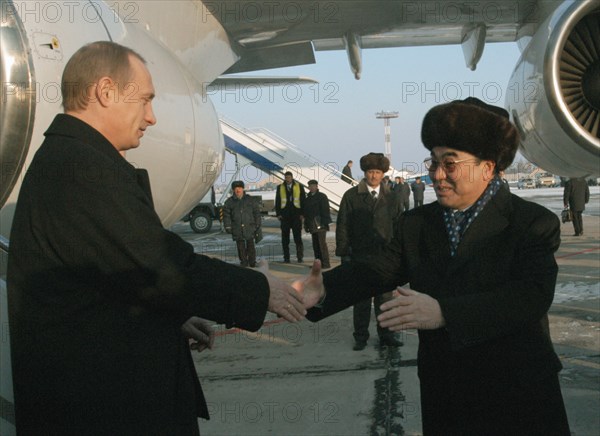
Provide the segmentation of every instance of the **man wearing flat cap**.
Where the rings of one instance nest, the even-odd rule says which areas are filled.
[[[226,232],[232,234],[232,238],[236,243],[240,265],[244,267],[256,267],[256,258],[255,235],[261,224],[261,217],[258,199],[245,193],[243,181],[232,181],[233,194],[225,201],[223,209],[223,215],[224,225]]]
[[[342,199],[338,214],[336,228],[336,254],[346,263],[359,262],[379,256],[384,248],[392,240],[394,228],[398,221],[403,208],[400,198],[391,191],[388,184],[383,181],[385,172],[389,171],[389,160],[381,153],[369,153],[361,158],[360,163],[361,169],[364,173],[364,177],[359,184],[346,191]],[[372,298],[370,297],[355,304],[353,309],[354,337],[355,341],[354,350],[359,351],[365,349],[369,336],[369,325],[371,317]],[[378,326],[377,330],[381,346],[398,346],[402,345],[391,331]],[[380,314],[380,305],[392,298],[391,292],[375,296],[375,313]]]
[[[327,293],[318,306],[310,311],[308,318],[316,321],[372,295],[396,288],[399,296],[382,305],[383,312],[378,318],[381,326],[392,330],[417,329],[419,334],[418,369],[421,392],[423,435],[571,435],[558,380],[561,364],[555,352],[549,335],[547,314],[553,299],[558,268],[554,256],[560,242],[560,224],[556,215],[538,204],[526,201],[504,189],[498,173],[510,165],[518,147],[519,137],[505,110],[472,98],[433,107],[425,116],[422,127],[422,142],[431,155],[425,161],[438,201],[405,212],[401,217],[392,242],[381,256],[369,262],[354,263],[353,268],[342,265],[323,274],[323,290],[316,275],[306,282],[306,289]]]

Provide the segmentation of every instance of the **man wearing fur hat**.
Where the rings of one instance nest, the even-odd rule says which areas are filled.
[[[361,169],[364,173],[364,178],[358,185],[345,192],[338,213],[336,228],[336,255],[342,257],[342,262],[359,262],[379,256],[384,248],[392,240],[394,228],[403,210],[403,206],[398,196],[391,192],[388,184],[384,182],[384,174],[389,168],[389,161],[382,153],[369,153],[361,158],[360,163]],[[372,298],[368,298],[355,304],[353,309],[355,345],[353,349],[357,351],[363,350],[366,346],[369,335],[368,327],[370,322]],[[394,346],[402,345],[388,329],[384,329],[378,326],[377,330],[381,345]],[[389,292],[375,297],[375,313],[379,314],[381,304],[391,299],[393,295]]]
[[[518,133],[504,109],[488,105],[475,98],[434,106],[423,120],[422,141],[431,154],[425,162],[438,200],[404,213],[388,250],[372,262],[339,267],[323,274],[324,290],[317,275],[306,281],[306,291],[326,291],[326,298],[307,316],[313,320],[321,319],[371,295],[396,288],[399,296],[381,306],[383,312],[378,318],[381,326],[392,330],[417,329],[419,334],[418,371],[420,382],[423,435],[497,435],[534,434],[571,435],[558,379],[561,363],[554,350],[549,333],[547,313],[553,300],[558,268],[554,256],[560,242],[560,222],[554,213],[537,204],[526,201],[502,188],[499,173],[511,164],[518,146]]]
[[[242,267],[256,267],[256,261],[255,234],[261,224],[260,208],[257,199],[245,193],[243,181],[234,181],[232,184],[233,194],[224,202],[223,214],[224,224],[226,232],[232,234],[232,239],[236,241],[238,256]]]

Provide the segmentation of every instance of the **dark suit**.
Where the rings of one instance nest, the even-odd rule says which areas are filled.
[[[419,207],[423,205],[424,197],[424,192],[426,188],[425,182],[424,184],[422,180],[418,183],[414,182],[411,185],[411,189],[413,193],[414,207]]]
[[[326,234],[329,229],[329,225],[331,222],[330,207],[327,195],[317,190],[315,193],[309,192],[306,197],[304,209],[304,222],[305,230],[311,234],[313,247],[314,257],[321,260],[323,268],[329,268],[330,264],[329,249],[326,240]]]
[[[182,336],[181,324],[194,315],[229,325],[254,330],[260,328],[267,308],[269,293],[268,283],[261,274],[193,253],[193,247],[174,234],[164,229],[152,206],[147,173],[134,169],[98,131],[76,118],[62,114],[57,116],[46,133],[46,139],[32,161],[20,191],[11,234],[11,251],[8,262],[8,296],[17,430],[22,434],[198,434],[197,416],[208,417],[208,412],[192,360],[187,340]]]
[[[584,178],[572,178],[567,181],[564,188],[563,199],[564,204],[569,206],[572,213],[572,219],[575,235],[583,235],[583,222],[582,213],[585,209],[585,206],[589,201],[590,194],[589,187]]]
[[[423,430],[425,435],[522,435],[537,434],[570,435],[557,375],[562,365],[553,349],[548,330],[547,312],[552,302],[558,269],[553,255],[560,243],[560,224],[556,215],[541,206],[523,200],[501,188],[464,233],[455,257],[451,257],[447,233],[443,221],[443,209],[437,202],[406,212],[401,218],[397,234],[388,251],[376,261],[354,266],[353,270],[342,266],[324,274],[327,297],[322,308],[312,308],[308,318],[317,320],[336,312],[372,294],[374,288],[382,292],[407,283],[415,290],[430,295],[439,301],[447,325],[442,328],[419,331],[418,371],[420,380]]]
[[[377,200],[373,199],[368,185],[363,179],[359,184],[346,191],[342,199],[338,214],[336,228],[336,255],[342,257],[342,262],[346,262],[348,258],[353,262],[359,262],[379,256],[392,239],[394,234],[394,230],[403,211],[399,196],[389,190],[387,184],[381,183]],[[370,336],[368,330],[371,314],[371,297],[355,304],[353,310],[354,331],[353,336],[357,343],[365,343]],[[393,297],[390,293],[375,296],[375,311],[376,315],[380,313],[379,306]],[[382,338],[389,334],[389,330],[383,329],[377,326],[378,336]]]
[[[401,183],[394,184],[393,190],[396,194],[400,196],[400,200],[403,205],[404,212],[405,211],[410,209],[410,198],[411,188],[409,184],[405,182]]]
[[[350,166],[346,165],[345,165],[342,170],[342,174],[341,179],[347,183],[352,184],[353,179],[352,172]]]

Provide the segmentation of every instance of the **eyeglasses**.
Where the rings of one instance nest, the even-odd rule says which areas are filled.
[[[479,159],[473,158],[457,160],[445,159],[441,162],[430,157],[424,160],[424,166],[429,172],[433,172],[437,171],[438,167],[441,166],[445,173],[449,175],[455,173],[459,164],[469,162],[477,162],[477,166],[482,161]]]

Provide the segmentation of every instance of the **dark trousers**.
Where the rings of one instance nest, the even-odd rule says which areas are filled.
[[[315,259],[320,259],[323,268],[330,268],[330,260],[328,248],[326,241],[326,231],[318,231],[311,234],[314,254]]]
[[[240,261],[241,266],[248,266],[252,267],[256,266],[256,251],[254,239],[250,239],[248,240],[237,240],[236,242],[238,254]]]
[[[368,327],[369,328],[371,313],[371,303],[374,298],[375,304],[375,313],[377,317],[381,313],[380,306],[385,302],[390,301],[393,297],[392,292],[388,292],[362,301],[354,305],[353,310],[354,331],[353,335],[356,342],[366,342],[369,337]],[[380,327],[377,323],[377,332],[380,339],[392,334],[392,333],[389,329]]]
[[[403,210],[406,211],[410,209],[410,203],[409,199],[407,199],[402,202],[403,204]]]
[[[290,254],[289,245],[290,243],[290,230],[292,231],[298,260],[303,260],[303,243],[301,238],[302,222],[299,215],[298,216],[288,217],[283,217],[281,221],[282,244],[284,260],[290,260]]]
[[[578,235],[583,234],[583,226],[582,211],[573,211],[572,209],[572,221],[574,229],[575,234]]]
[[[422,206],[423,206],[423,200],[419,200],[415,199],[414,202],[414,208],[416,208]]]

